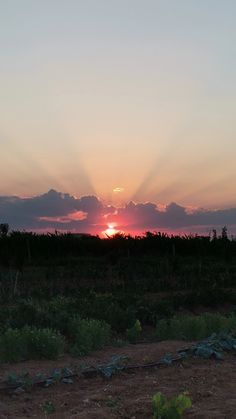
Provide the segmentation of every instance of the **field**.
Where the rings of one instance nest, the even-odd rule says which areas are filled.
[[[57,383],[48,388],[39,388],[9,395],[2,393],[0,406],[1,412],[1,418],[20,418],[33,417],[44,418],[43,407],[49,400],[56,410],[47,417],[66,419],[71,418],[101,419],[116,418],[152,418],[152,407],[151,400],[154,393],[160,390],[169,397],[187,390],[194,406],[183,417],[190,418],[206,419],[213,418],[224,418],[231,419],[235,418],[236,405],[235,396],[236,371],[235,366],[235,355],[227,355],[222,362],[211,360],[194,359],[161,368],[141,369],[134,372],[122,372],[116,375],[110,380],[101,377],[89,378],[80,378],[74,379],[72,384]],[[76,360],[67,356],[57,361],[29,361],[10,368],[10,370],[18,371],[27,370],[33,375],[37,372],[48,371],[59,366],[79,364],[84,361],[90,365],[109,360],[111,355],[127,354],[134,363],[142,364],[147,362],[148,355],[150,362],[160,358],[168,351],[175,351],[183,346],[182,342],[161,343],[132,345],[122,348],[107,348],[81,360]],[[3,366],[2,372],[3,376],[9,371],[9,366]]]
[[[236,242],[228,237],[225,227],[220,236],[169,236],[159,233],[147,233],[142,238],[119,235],[106,239],[84,235],[58,234],[38,235],[31,233],[9,232],[1,227],[0,242],[0,348],[1,376],[0,389],[2,394],[0,413],[1,418],[47,417],[64,418],[145,418],[152,417],[152,396],[160,390],[167,398],[187,392],[192,401],[192,408],[184,413],[184,417],[203,418],[234,418],[236,413],[236,407],[233,390],[236,380],[234,345],[224,355],[224,360],[218,359],[218,349],[206,356],[193,356],[169,362],[167,353],[175,353],[182,348],[205,339],[214,333],[227,339],[234,339],[236,328]],[[137,364],[140,368],[130,369],[121,368],[109,379],[97,373],[91,377],[82,374],[87,368],[104,362],[107,367],[113,355],[127,357],[127,365]],[[46,388],[36,384],[36,375],[43,381],[53,372],[63,368],[75,373],[72,379],[63,383],[61,379],[53,379]],[[165,362],[159,366],[141,367],[158,361],[164,357]]]

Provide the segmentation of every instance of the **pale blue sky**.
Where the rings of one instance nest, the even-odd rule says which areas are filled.
[[[235,159],[236,143],[235,105],[236,89],[236,26],[236,2],[232,0],[66,0],[0,0],[0,65],[0,140],[2,160],[0,171],[0,194],[34,195],[52,188],[75,195],[94,193],[105,200],[122,202],[131,199],[164,203],[176,201],[183,205],[202,206],[209,208],[227,207],[236,204],[235,193],[236,171]],[[125,189],[117,198],[112,191],[116,186]]]

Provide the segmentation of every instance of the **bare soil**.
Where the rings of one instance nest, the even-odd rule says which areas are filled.
[[[152,395],[159,391],[168,397],[187,391],[192,400],[193,406],[183,417],[187,418],[210,419],[217,418],[236,419],[236,356],[232,354],[226,354],[223,361],[196,359],[188,359],[169,366],[164,366],[160,368],[140,369],[121,372],[110,379],[106,379],[99,376],[94,378],[76,378],[73,384],[57,383],[47,388],[36,388],[17,394],[1,394],[0,405],[0,419],[17,418],[32,418],[73,419],[105,419],[122,418],[131,419],[152,418]],[[159,360],[162,356],[168,352],[176,353],[176,351],[192,343],[175,342],[165,342],[148,344],[130,345],[120,348],[109,347],[88,357],[77,359],[65,356],[56,361],[32,361],[11,365],[5,365],[1,367],[0,380],[4,379],[8,373],[27,371],[33,375],[40,373],[50,373],[54,368],[65,367],[74,367],[84,363],[88,365],[95,365],[100,362],[109,362],[112,355],[127,355],[130,359],[130,364],[145,364]],[[48,401],[52,402],[56,412],[46,416],[43,410],[43,404]]]

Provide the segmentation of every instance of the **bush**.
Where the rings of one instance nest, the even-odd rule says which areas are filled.
[[[92,318],[105,321],[111,326],[111,328],[117,332],[123,332],[134,324],[136,317],[136,313],[133,307],[125,305],[123,308],[121,302],[117,301],[112,294],[93,294],[88,302],[86,314],[80,312],[80,316]]]
[[[40,303],[31,299],[26,300],[22,300],[11,310],[10,321],[10,326],[13,328],[21,328],[27,325],[32,326],[47,328],[47,327],[58,330],[63,334],[67,334],[68,324],[71,319],[76,311],[75,307],[75,303],[73,299],[62,297],[55,297],[49,301]]]
[[[13,309],[11,309],[9,322],[11,328],[21,328],[27,325],[30,326],[35,326],[40,327],[42,326],[42,322],[44,322],[45,314],[42,309],[36,302],[31,299],[26,299],[28,300],[23,299],[16,304]]]
[[[236,328],[236,316],[232,315],[227,317],[216,313],[217,314],[204,314],[200,316],[181,316],[172,318],[167,320],[163,319],[157,322],[156,329],[156,336],[161,340],[175,339],[192,340],[198,340],[203,339],[209,336],[213,333],[218,333],[222,331],[227,332],[233,332]]]
[[[169,318],[173,316],[177,307],[174,307],[175,303],[172,298],[161,300],[156,301],[154,300],[150,300],[144,297],[140,297],[136,302],[136,317],[140,319],[141,322],[148,324],[155,325],[157,320],[157,318],[161,318],[165,317]]]
[[[22,329],[12,329],[10,328],[0,336],[0,362],[15,362],[30,359],[53,359],[58,357],[63,352],[64,346],[64,341],[62,336],[50,329],[39,329],[27,326]]]
[[[132,325],[135,321],[135,311],[132,307],[128,307],[125,309],[121,307],[116,303],[113,303],[108,309],[105,318],[106,318],[108,323],[111,325],[112,329],[118,332],[123,332],[128,328],[132,326]]]
[[[109,343],[110,337],[110,326],[106,323],[102,321],[91,319],[81,319],[75,318],[71,323],[70,327],[72,340],[74,341],[74,345],[72,346],[71,351],[74,355],[82,356],[88,354],[90,351],[102,348],[104,346]]]
[[[23,337],[21,331],[17,329],[12,329],[10,328],[5,331],[5,333],[0,336],[0,358],[1,362],[15,362],[23,360],[25,357],[23,342]]]
[[[76,305],[76,301],[72,298],[59,296],[50,300],[48,304],[44,304],[44,310],[48,327],[58,330],[64,335],[67,335],[70,322],[74,315],[77,311]]]

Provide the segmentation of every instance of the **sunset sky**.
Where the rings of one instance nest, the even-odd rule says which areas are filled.
[[[42,229],[59,228],[98,233],[107,228],[133,232],[154,229],[207,231],[209,227],[236,224],[236,134],[235,111],[236,85],[236,0],[13,0],[1,1],[0,22],[0,149],[1,153],[0,176],[0,219],[16,228]]]

